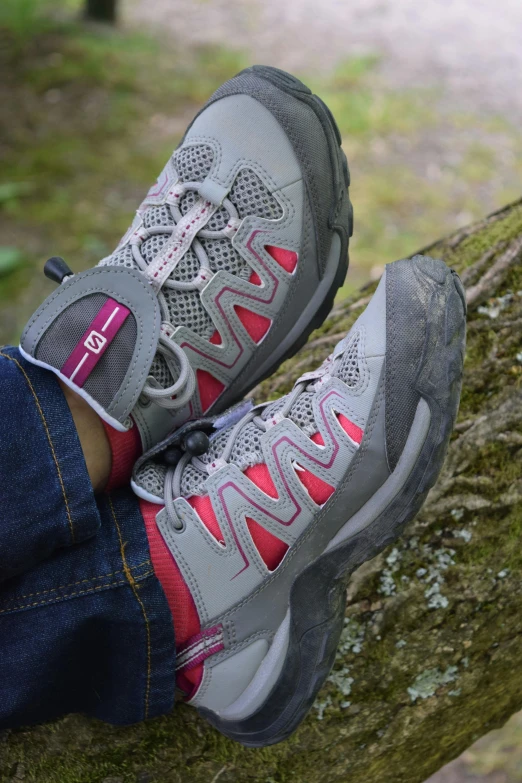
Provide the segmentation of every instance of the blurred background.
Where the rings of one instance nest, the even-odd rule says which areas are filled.
[[[218,85],[248,64],[259,61],[292,70],[322,96],[337,117],[352,172],[355,229],[348,280],[339,298],[380,275],[385,263],[412,252],[521,196],[522,186],[522,1],[514,0],[322,0],[144,0],[0,0],[0,343],[16,340],[30,312],[53,287],[40,271],[50,255],[62,255],[75,271],[91,266],[111,251],[131,221],[134,210],[172,152],[192,115]],[[522,716],[515,716],[503,729],[486,736],[460,758],[431,778],[429,783],[522,783]]]

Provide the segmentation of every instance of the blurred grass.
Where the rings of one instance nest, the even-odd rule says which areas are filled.
[[[111,251],[129,224],[137,205],[175,147],[189,119],[217,86],[244,66],[241,56],[216,49],[189,51],[160,44],[146,35],[86,25],[78,16],[78,3],[35,0],[2,0],[0,15],[0,53],[2,70],[10,75],[0,87],[0,155],[2,161],[0,195],[0,340],[14,339],[31,309],[51,287],[39,271],[49,255],[60,254],[77,271],[92,265]]]
[[[405,256],[519,196],[522,173],[522,133],[502,118],[465,115],[443,108],[442,93],[432,89],[407,89],[393,91],[384,87],[378,76],[378,58],[353,59],[342,65],[329,79],[315,82],[311,85],[324,99],[337,119],[352,172],[351,194],[355,209],[355,230],[351,248],[351,273],[340,296],[356,289],[370,276],[379,277],[386,262]]]
[[[39,271],[46,257],[61,254],[76,271],[94,264],[112,249],[129,224],[135,208],[179,140],[188,121],[212,91],[246,64],[243,55],[220,48],[188,50],[178,41],[156,39],[136,31],[89,26],[79,18],[80,0],[2,0],[0,7],[0,65],[9,76],[0,86],[0,156],[3,160],[0,187],[0,340],[15,339],[30,311],[51,288]],[[517,196],[522,175],[522,135],[504,120],[451,114],[440,110],[440,96],[432,90],[388,90],[381,85],[377,57],[358,57],[343,63],[330,77],[302,77],[323,97],[337,118],[352,171],[352,199],[355,205],[355,233],[351,247],[351,271],[340,297],[379,275],[385,262],[403,256]],[[497,175],[509,168],[510,178]]]

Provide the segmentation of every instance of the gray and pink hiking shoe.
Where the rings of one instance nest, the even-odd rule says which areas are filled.
[[[178,684],[192,704],[220,731],[248,746],[261,746],[285,739],[306,715],[333,663],[343,623],[347,580],[352,571],[392,542],[419,509],[441,468],[459,405],[465,338],[465,297],[459,278],[440,261],[419,256],[389,264],[372,299],[347,336],[317,371],[304,374],[286,397],[243,413],[237,408],[206,425],[211,440],[208,452],[195,459],[178,448],[180,439],[198,436],[195,423],[136,464],[132,486],[140,497],[154,566],[172,610],[176,637]]]
[[[326,316],[347,271],[347,248],[352,229],[352,211],[348,196],[349,173],[337,127],[326,105],[295,78],[274,68],[253,65],[219,88],[189,127],[181,143],[140,206],[133,223],[115,251],[94,269],[74,275],[60,258],[49,259],[46,272],[61,285],[32,316],[22,336],[21,351],[28,360],[51,370],[84,398],[116,431],[137,428],[145,451],[187,420],[226,409],[295,352]]]

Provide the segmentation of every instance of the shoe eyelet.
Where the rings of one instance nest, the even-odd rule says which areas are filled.
[[[172,525],[172,529],[174,533],[179,534],[183,533],[186,529],[186,522],[182,520],[179,520],[180,524],[180,526],[173,524]]]

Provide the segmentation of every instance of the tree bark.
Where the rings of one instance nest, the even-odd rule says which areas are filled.
[[[522,346],[522,200],[423,251],[442,258],[460,273],[467,288],[469,310],[467,358],[460,416],[441,477],[422,510],[398,544],[358,570],[351,579],[346,625],[334,670],[305,723],[288,742],[264,750],[247,750],[218,735],[190,708],[180,704],[173,715],[129,728],[114,728],[75,715],[46,726],[4,734],[0,741],[0,781],[27,779],[45,783],[155,783],[284,783],[291,780],[300,783],[419,783],[522,706]],[[286,392],[300,373],[316,367],[355,320],[373,292],[374,284],[356,296],[335,306],[327,321],[300,353],[259,389],[258,398]]]
[[[114,24],[117,18],[117,0],[86,0],[85,13],[86,17],[94,21],[109,23]]]

